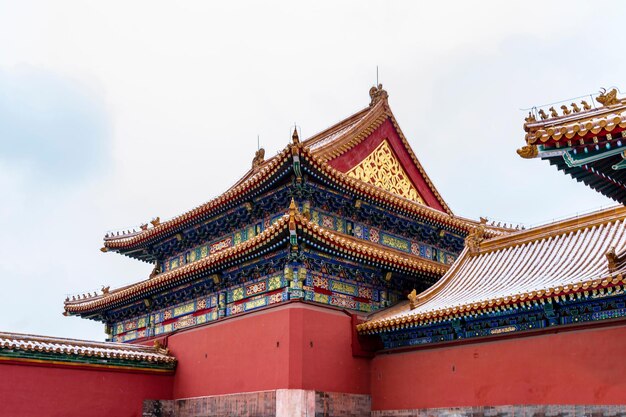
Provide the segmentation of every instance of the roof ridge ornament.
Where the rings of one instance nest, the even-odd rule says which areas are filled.
[[[611,246],[605,254],[605,256],[607,260],[609,273],[612,273],[616,271],[618,262],[618,255],[617,257],[615,246]]]
[[[292,136],[292,143],[297,145],[298,144],[300,143],[299,138],[298,132],[297,131],[297,127],[294,127],[294,130]]]
[[[370,88],[369,93],[371,100],[369,106],[372,107],[380,101],[382,100],[386,101],[388,98],[388,93],[383,88],[383,86],[381,82],[378,86],[374,86]]]
[[[416,308],[419,301],[419,298],[417,294],[416,289],[413,289],[407,296],[407,297],[409,301],[410,310],[412,310]]]
[[[465,245],[469,251],[470,255],[477,255],[480,251],[480,243],[485,240],[485,226],[481,221],[481,224],[473,229],[468,235],[465,239]]]
[[[611,89],[607,94],[606,88],[601,88],[599,92],[601,94],[595,99],[605,107],[620,104],[620,100],[617,99],[617,89],[615,88]]]
[[[252,162],[252,167],[254,170],[264,163],[265,159],[265,152],[264,148],[259,148],[255,153],[255,155]]]
[[[520,157],[527,159],[535,158],[538,154],[538,149],[537,145],[532,144],[534,145],[526,145],[519,149],[517,149],[517,152]]]

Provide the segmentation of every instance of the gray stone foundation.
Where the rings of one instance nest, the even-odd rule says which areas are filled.
[[[405,410],[394,410],[372,411],[370,417],[626,417],[626,405],[596,405],[592,406],[584,405],[517,405],[512,406],[470,407],[448,408],[440,408]]]
[[[369,395],[363,395],[291,389],[278,390],[192,398],[177,400],[145,400],[143,407],[143,417],[370,417],[371,401]]]

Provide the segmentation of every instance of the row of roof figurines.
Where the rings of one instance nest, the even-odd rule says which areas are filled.
[[[568,116],[577,113],[589,111],[596,109],[583,99],[580,103],[581,107],[575,102],[570,103],[571,109],[565,104],[561,105],[562,114],[560,116],[554,106],[551,106],[548,110],[549,114],[543,109],[538,110],[534,106],[525,119],[526,123],[529,124],[537,122],[537,115],[543,121],[556,118]],[[617,98],[618,89],[614,88],[607,92],[606,88],[602,88],[595,99],[599,103],[606,107],[621,104],[621,100]],[[593,98],[592,95],[589,96]]]

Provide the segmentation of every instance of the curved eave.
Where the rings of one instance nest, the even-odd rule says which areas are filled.
[[[119,237],[105,238],[104,247],[111,250],[129,250],[145,246],[165,236],[176,233],[205,219],[243,203],[254,195],[268,188],[272,182],[268,180],[285,168],[290,157],[291,149],[291,144],[247,180],[241,182],[216,198],[194,209],[154,227],[138,233]]]
[[[89,314],[113,308],[139,300],[150,295],[198,278],[260,255],[287,242],[288,225],[292,222],[302,234],[299,239],[306,237],[328,249],[349,258],[366,261],[374,265],[410,273],[420,273],[441,276],[447,271],[448,266],[366,241],[362,241],[350,236],[325,229],[311,222],[304,216],[296,214],[291,217],[287,214],[279,219],[276,223],[254,238],[200,260],[142,282],[95,297],[73,301],[66,301],[65,310],[67,314]]]
[[[357,332],[365,334],[374,334],[388,330],[395,330],[411,325],[424,325],[462,317],[478,315],[496,311],[504,311],[525,305],[557,302],[563,297],[593,291],[599,291],[603,294],[605,290],[623,286],[626,282],[626,269],[622,269],[614,275],[567,285],[516,294],[511,296],[501,297],[453,307],[398,317],[367,322],[357,325]],[[408,305],[404,302],[403,306]]]
[[[626,129],[626,107],[623,103],[618,105],[596,109],[587,112],[583,112],[539,122],[527,123],[523,126],[526,133],[525,139],[527,144],[532,145],[561,145],[568,142],[574,143],[578,140],[595,136],[605,136],[608,134],[620,132]]]
[[[309,221],[302,216],[296,216],[299,231],[319,244],[323,245],[341,255],[356,261],[368,262],[381,267],[386,267],[409,273],[423,273],[437,276],[441,276],[448,270],[449,266],[436,262],[424,259],[418,256],[410,255],[395,249],[389,248],[352,237],[342,233],[331,231]]]
[[[240,262],[253,254],[261,253],[286,233],[288,217],[287,215],[281,218],[272,226],[253,238],[237,245],[171,271],[160,274],[152,278],[100,296],[74,301],[65,301],[65,311],[69,314],[85,314],[112,308],[141,299],[149,295],[189,281],[216,270],[230,266]]]

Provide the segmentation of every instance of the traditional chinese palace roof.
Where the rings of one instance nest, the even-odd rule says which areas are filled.
[[[0,360],[25,361],[71,365],[91,366],[111,368],[133,368],[154,371],[172,371],[176,364],[176,359],[168,354],[166,350],[161,348],[108,342],[100,342],[12,333],[0,332]]]
[[[626,278],[622,275],[626,270],[626,207],[619,206],[590,214],[487,240],[481,240],[480,236],[470,236],[468,245],[457,261],[438,283],[421,294],[411,294],[408,301],[375,314],[366,322],[357,327],[361,333],[374,334],[408,328],[417,328],[460,319],[475,319],[493,314],[518,314],[521,310],[539,305],[550,305],[583,298],[607,296],[623,292]]]
[[[145,224],[139,230],[105,235],[103,251],[114,251],[143,260],[153,262],[154,256],[150,251],[150,246],[158,241],[176,236],[183,237],[186,229],[247,203],[250,199],[266,190],[290,172],[295,159],[303,163],[301,169],[333,187],[352,194],[357,198],[377,202],[397,212],[437,224],[465,234],[476,227],[477,222],[452,215],[451,211],[429,178],[415,155],[389,107],[386,92],[380,86],[369,91],[372,100],[369,106],[331,127],[302,142],[297,138],[279,154],[267,160],[263,160],[264,150],[257,154],[252,167],[234,186],[218,197],[168,221],[161,222],[154,220],[151,225]],[[494,235],[507,232],[506,228],[489,227],[488,233]]]
[[[608,197],[622,204],[626,203],[626,155],[625,151],[626,107],[626,100],[617,96],[617,89],[607,92],[603,91],[595,99],[601,106],[596,108],[592,100],[591,106],[587,101],[560,106],[561,114],[553,106],[547,111],[542,109],[537,112],[529,114],[524,125],[526,146],[518,150],[519,155],[525,158],[538,158],[545,159],[562,171]]]
[[[151,275],[127,287],[65,299],[65,313],[105,322],[112,341],[131,341],[148,338],[284,301],[299,299],[367,313],[393,304],[412,288],[424,289],[434,284],[448,270],[463,248],[465,236],[479,229],[486,239],[507,234],[513,229],[485,224],[454,215],[430,180],[401,130],[389,106],[386,91],[380,86],[370,89],[370,106],[302,142],[295,130],[291,142],[278,154],[266,160],[263,149],[256,153],[250,170],[225,193],[171,220],[160,222],[158,218],[136,231],[105,236],[103,251],[120,253],[156,265]]]

